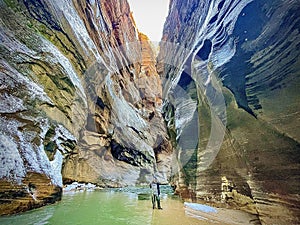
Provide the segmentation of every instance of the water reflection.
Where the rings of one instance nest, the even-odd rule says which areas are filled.
[[[130,190],[111,190],[75,193],[69,193],[64,195],[61,202],[28,212],[17,215],[4,217],[0,217],[0,224],[3,225],[12,224],[16,225],[20,224],[25,225],[29,224],[34,225],[42,225],[46,224],[61,225],[89,224],[106,225],[124,225],[122,224],[134,225],[161,224],[166,225],[170,224],[174,225],[191,224],[206,224],[194,218],[187,217],[184,212],[183,202],[177,198],[166,193],[162,193],[162,202],[163,210],[152,210],[151,201],[147,197],[150,193],[142,189]],[[139,200],[139,195],[146,197]]]

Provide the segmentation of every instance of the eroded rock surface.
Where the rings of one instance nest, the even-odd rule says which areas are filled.
[[[299,1],[286,2],[282,1],[181,1],[173,0],[170,6],[170,11],[164,29],[163,41],[160,45],[159,70],[162,77],[166,78],[164,85],[165,95],[168,101],[165,105],[164,112],[172,138],[178,144],[180,140],[193,135],[197,131],[198,145],[183,142],[176,147],[177,158],[181,163],[182,169],[176,168],[179,172],[174,178],[178,192],[187,197],[210,202],[214,205],[224,204],[256,214],[260,220],[256,223],[271,224],[299,224],[299,192],[300,188],[299,175],[299,73]],[[178,99],[184,95],[177,95],[180,89],[185,91],[186,100],[180,105]],[[224,176],[230,184],[227,191],[221,189]],[[193,125],[194,117],[198,118],[199,126],[195,129]],[[192,103],[198,107],[191,107]]]
[[[128,4],[125,0],[89,1],[59,1],[36,0],[16,1],[0,1],[0,51],[0,112],[1,168],[0,172],[1,214],[13,213],[40,206],[59,199],[63,182],[89,182],[102,186],[116,187],[150,182],[154,172],[161,174],[161,178],[166,180],[170,171],[170,166],[164,162],[170,158],[171,148],[163,118],[160,111],[162,100],[162,90],[160,80],[155,68],[155,57],[147,37],[137,32]]]
[[[131,14],[128,3],[124,0],[98,0],[94,1],[74,0],[0,0],[0,188],[0,214],[8,214],[26,210],[59,200],[61,195],[63,183],[81,182],[113,187],[148,183],[156,171],[164,183],[170,175],[177,192],[186,197],[211,203],[216,206],[237,208],[252,213],[256,219],[248,223],[279,224],[299,224],[300,187],[299,180],[299,46],[299,1],[253,1],[249,0],[225,1],[171,0],[170,11],[165,26],[157,65],[152,46],[145,35],[138,32]]]

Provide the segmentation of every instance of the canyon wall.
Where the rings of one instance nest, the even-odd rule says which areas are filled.
[[[300,212],[299,208],[300,202],[299,193],[300,189],[299,174],[300,163],[299,132],[299,99],[300,63],[299,50],[300,38],[299,1],[226,1],[222,0],[210,1],[193,0],[189,1],[172,0],[163,35],[158,58],[158,70],[163,79],[163,97],[167,99],[164,104],[164,114],[172,141],[177,143],[175,151],[180,165],[174,171],[172,180],[178,191],[182,196],[224,207],[231,207],[244,210],[258,216],[256,221],[251,221],[255,224],[299,224]],[[198,120],[198,127],[193,126]]]
[[[59,200],[61,196],[63,183],[75,181],[94,183],[101,186],[112,187],[141,184],[150,182],[155,172],[164,183],[170,171],[169,164],[171,149],[164,121],[160,111],[162,103],[162,91],[160,79],[156,71],[154,53],[147,37],[137,31],[128,4],[125,0],[86,1],[82,0],[26,0],[22,1],[8,0],[0,0],[0,79],[1,83],[0,96],[0,153],[1,157],[0,178],[0,214],[8,214],[26,210]]]
[[[108,187],[144,184],[152,179],[153,174],[157,174],[161,182],[167,182],[169,176],[179,195],[218,206],[241,209],[256,215],[257,219],[253,224],[298,224],[300,215],[299,150],[299,47],[299,1],[260,1],[242,0],[188,1],[172,0],[157,58],[146,35],[140,33],[136,27],[127,2],[123,0],[22,0],[0,0],[0,157],[0,214],[8,214],[26,210],[59,200],[61,196],[63,183],[75,181],[89,182]]]

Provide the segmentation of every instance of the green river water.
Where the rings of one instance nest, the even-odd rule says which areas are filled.
[[[120,190],[101,190],[89,192],[84,192],[66,193],[60,202],[24,213],[11,216],[0,217],[0,224],[5,225],[9,224],[16,225],[42,225],[46,224],[63,225],[87,224],[108,225],[161,225],[210,224],[206,222],[186,215],[183,202],[177,197],[169,193],[162,193],[161,200],[163,210],[152,209],[152,206],[149,193],[145,193],[144,189]]]

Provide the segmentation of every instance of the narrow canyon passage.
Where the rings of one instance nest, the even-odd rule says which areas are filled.
[[[65,185],[75,182],[92,184],[102,188],[147,187],[154,178],[159,183],[173,186],[175,195],[184,201],[208,205],[226,214],[225,209],[238,210],[250,224],[300,224],[300,150],[299,121],[300,47],[300,1],[260,0],[178,0],[164,1],[152,9],[147,4],[140,1],[112,0],[0,0],[0,215],[15,214],[57,202],[63,197],[62,206],[70,200],[62,196]],[[166,198],[163,203],[170,206],[169,211],[158,211],[157,224],[164,224],[165,215],[173,216],[175,212],[186,214],[184,204],[178,199]],[[152,210],[134,194],[134,203],[152,215]],[[188,217],[188,221],[201,219],[201,210],[191,210],[194,218]],[[106,194],[95,192],[98,199],[107,198]],[[138,16],[149,16],[144,18],[138,20]]]

